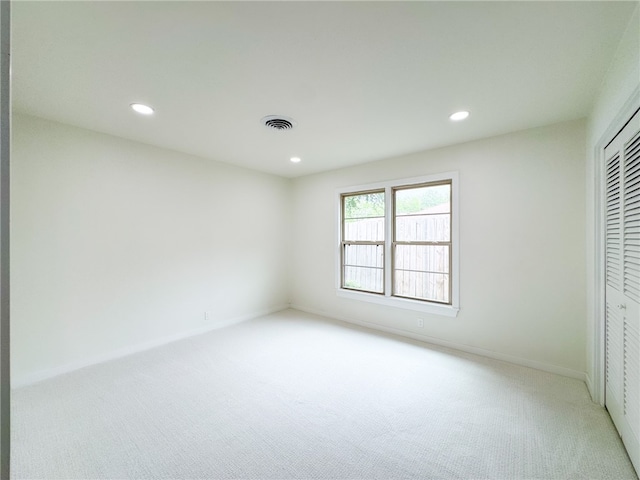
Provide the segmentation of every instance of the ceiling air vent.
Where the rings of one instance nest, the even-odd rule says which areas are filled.
[[[284,116],[274,115],[270,115],[262,118],[262,123],[268,128],[282,131],[283,130],[289,130],[293,128],[295,124],[293,119]]]

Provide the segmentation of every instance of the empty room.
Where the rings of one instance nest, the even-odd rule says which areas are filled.
[[[534,2],[317,2],[1,1],[2,47],[0,149],[0,377],[0,473],[4,479],[637,479],[640,466],[640,3],[636,1]]]

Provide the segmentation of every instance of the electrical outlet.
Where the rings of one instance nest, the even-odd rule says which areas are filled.
[[[423,328],[424,326],[424,319],[420,318],[418,318],[417,321],[417,325],[419,328]]]
[[[205,321],[209,321],[210,319],[210,313],[209,311],[205,311],[204,313],[204,317]]]

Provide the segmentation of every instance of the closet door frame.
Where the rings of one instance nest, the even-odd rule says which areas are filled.
[[[605,251],[606,199],[605,148],[624,127],[640,107],[640,84],[632,94],[602,135],[594,148],[593,156],[595,164],[594,194],[594,247],[595,253],[593,295],[591,307],[595,318],[593,336],[592,352],[593,352],[591,369],[594,378],[587,377],[587,385],[594,401],[602,406],[605,405],[606,376],[605,363],[606,354],[605,317],[605,295],[606,285],[605,276],[606,260]]]

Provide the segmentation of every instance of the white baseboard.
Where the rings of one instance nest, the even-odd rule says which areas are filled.
[[[254,312],[240,316],[218,321],[213,325],[207,325],[203,327],[152,340],[142,343],[118,349],[114,351],[84,359],[80,361],[71,363],[48,369],[41,370],[26,374],[16,376],[11,379],[11,386],[14,389],[26,386],[89,366],[98,364],[117,359],[190,337],[200,335],[210,331],[215,330],[233,325],[262,316],[288,309],[291,307],[287,304]]]
[[[586,383],[588,377],[586,373],[573,370],[568,368],[510,355],[456,343],[396,328],[384,326],[377,324],[334,315],[323,311],[297,304],[291,304],[291,308],[301,311],[322,316],[344,322],[409,338],[430,344],[436,345],[453,349],[518,365],[581,380]]]
[[[585,382],[589,393],[592,399],[595,403],[600,403],[594,394],[594,393],[592,381],[588,373],[585,373]]]

